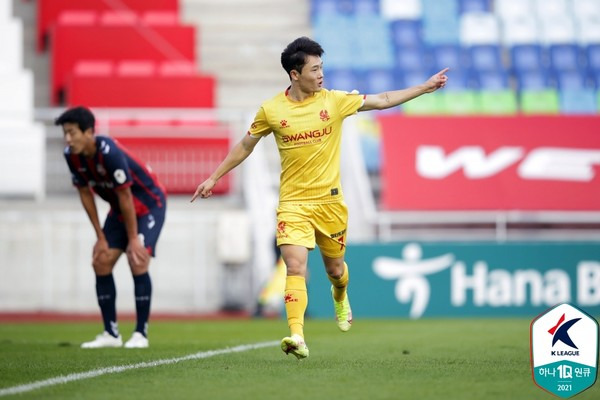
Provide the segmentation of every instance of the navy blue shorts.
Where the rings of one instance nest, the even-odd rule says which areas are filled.
[[[165,219],[166,209],[166,203],[163,199],[163,207],[158,207],[151,209],[149,213],[143,216],[138,216],[137,221],[139,235],[143,245],[147,248],[152,257],[155,255],[155,248]],[[125,251],[128,244],[128,238],[126,228],[121,216],[111,211],[108,215],[104,224],[103,230],[110,248],[116,248]]]

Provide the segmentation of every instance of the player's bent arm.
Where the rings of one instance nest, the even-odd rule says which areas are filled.
[[[130,187],[123,187],[115,190],[118,198],[120,211],[121,211],[126,229],[127,235],[130,242],[135,239],[137,239],[138,231],[137,222],[137,218],[134,205],[132,193]]]
[[[86,186],[84,187],[79,187],[78,190],[83,207],[86,212],[91,223],[98,239],[104,239],[104,234],[101,227],[98,215],[93,192]]]
[[[230,151],[222,162],[213,173],[210,177],[215,183],[223,176],[243,162],[253,151],[260,138],[255,138],[249,135],[245,135]]]

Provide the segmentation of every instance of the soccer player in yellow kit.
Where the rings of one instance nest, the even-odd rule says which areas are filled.
[[[274,133],[281,160],[280,197],[277,212],[277,241],[287,268],[284,302],[291,335],[282,339],[281,348],[287,354],[292,353],[299,359],[308,357],[309,351],[304,339],[304,316],[308,301],[305,278],[307,270],[308,251],[318,245],[330,281],[335,314],[339,329],[344,332],[351,328],[352,314],[347,293],[349,274],[344,258],[346,244],[347,208],[344,202],[340,179],[341,126],[345,118],[359,111],[381,110],[396,106],[426,93],[430,93],[445,86],[447,69],[442,70],[420,85],[405,89],[366,95],[323,89],[324,75],[321,57],[324,52],[318,43],[306,37],[301,37],[290,43],[281,55],[281,62],[292,84],[284,91],[262,104],[247,134],[230,152],[209,178],[198,186],[191,200],[210,197],[218,180],[248,157],[261,137]]]

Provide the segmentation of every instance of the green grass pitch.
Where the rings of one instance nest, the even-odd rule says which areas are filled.
[[[39,388],[19,394],[7,395],[0,398],[37,399],[231,399],[292,400],[297,399],[360,400],[393,399],[553,399],[558,398],[537,387],[532,381],[529,353],[529,319],[443,319],[403,320],[357,319],[348,334],[339,332],[333,321],[311,319],[306,321],[305,333],[310,352],[309,359],[298,361],[292,356],[285,356],[276,343],[263,348],[185,360],[162,365],[131,369]],[[261,320],[189,321],[155,321],[150,324],[150,349],[80,349],[78,345],[98,333],[99,323],[0,323],[0,390],[63,376],[106,368],[179,358],[192,354],[253,343],[278,341],[288,333],[285,320]],[[579,399],[600,399],[600,385],[596,385],[575,397]],[[127,340],[133,326],[132,322],[122,322],[120,328]]]

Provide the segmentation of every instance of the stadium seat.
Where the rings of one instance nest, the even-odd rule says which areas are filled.
[[[540,40],[540,34],[537,19],[531,17],[531,15],[523,16],[502,19],[502,43],[506,46],[511,46],[525,44],[538,44]]]
[[[531,0],[495,0],[494,5],[495,13],[504,20],[506,19],[523,18],[523,17],[530,18],[534,13],[534,6]]]
[[[422,25],[420,20],[396,20],[390,22],[390,29],[393,42],[397,49],[416,46],[419,47],[422,45]]]
[[[13,18],[12,9],[12,1],[4,1],[0,2],[0,24],[3,22],[8,21]]]
[[[337,14],[337,0],[311,0],[310,4],[311,8],[311,13],[313,22],[317,16],[329,15],[333,15]]]
[[[372,69],[363,73],[363,82],[361,86],[362,90],[360,91],[366,94],[373,94],[398,89],[396,75],[393,69]]]
[[[438,21],[447,19],[451,19],[456,20],[459,14],[458,0],[421,0],[422,6],[422,16],[423,20],[433,20]]]
[[[456,70],[468,68],[470,65],[469,53],[464,48],[459,45],[447,44],[442,45],[436,45],[432,46],[428,49],[430,56],[433,70],[440,70],[447,67],[454,71]]]
[[[324,79],[325,85],[328,89],[343,90],[348,91],[357,90],[361,91],[359,79],[359,77],[357,73],[349,69],[326,69],[324,75]]]
[[[429,62],[426,54],[423,48],[419,47],[412,47],[408,48],[401,48],[397,50],[396,59],[395,65],[402,71],[417,71],[426,68]]]
[[[401,110],[404,114],[411,115],[441,115],[445,113],[444,103],[442,100],[441,96],[435,95],[424,95],[405,103],[400,106]]]
[[[552,87],[553,83],[552,78],[548,70],[542,69],[535,70],[529,70],[515,71],[515,76],[517,84],[517,88],[519,91],[526,90],[532,91],[533,90],[544,90]]]
[[[560,110],[562,114],[596,114],[598,111],[598,106],[596,92],[592,89],[570,89],[566,90],[561,90],[560,95]]]
[[[65,10],[60,13],[57,17],[56,23],[62,25],[93,25],[97,23],[99,18],[98,12],[94,11],[86,10]]]
[[[457,17],[452,16],[441,19],[423,19],[423,40],[425,44],[433,45],[442,44],[460,44],[459,21]]]
[[[76,63],[73,69],[73,74],[80,76],[111,76],[114,74],[115,66],[113,62],[108,60],[81,60]]]
[[[19,71],[23,68],[23,28],[21,20],[13,19],[5,21],[0,21],[0,48],[2,49],[0,52],[0,74],[15,73]]]
[[[491,13],[467,13],[460,16],[460,39],[462,44],[467,46],[476,45],[494,45],[500,43],[500,27],[497,19],[495,15]]]
[[[568,70],[564,71],[554,71],[554,78],[556,81],[556,87],[560,90],[568,90],[566,89],[574,90],[583,89],[587,87],[594,87],[595,83],[588,81],[587,74],[584,73],[583,70]]]
[[[444,91],[465,91],[474,89],[478,89],[478,83],[474,76],[466,69],[456,69],[452,71],[451,76],[444,87]],[[438,70],[432,70],[428,77],[434,73],[438,72]]]
[[[525,114],[559,114],[560,110],[559,104],[558,91],[551,89],[545,90],[522,90],[520,96],[521,112]]]
[[[169,11],[175,13],[179,13],[179,0],[119,0],[118,2],[102,0],[43,0],[37,2],[38,6],[37,13],[37,48],[40,52],[46,49],[47,36],[51,27],[55,24],[59,15],[65,10],[80,11],[91,11],[99,13],[105,11],[115,11],[114,7],[121,7],[127,10],[132,10],[139,14],[148,11]]]
[[[548,51],[549,59],[551,68],[561,71],[570,70],[576,70],[585,64],[585,57],[582,53],[581,49],[575,44],[557,44],[549,46]]]
[[[600,3],[596,0],[572,0],[572,7],[574,15],[579,19],[583,19],[591,17],[600,17]]]
[[[130,11],[125,11],[121,10],[115,11],[109,10],[111,11],[105,11],[100,14],[99,23],[102,25],[135,25],[139,23],[139,17],[137,13]]]
[[[534,0],[534,13],[537,17],[542,19],[558,17],[564,17],[571,14],[571,9],[572,11],[570,0]]]
[[[459,14],[469,13],[473,13],[488,12],[491,10],[491,4],[490,0],[459,0]]]
[[[505,90],[510,88],[509,76],[506,70],[500,69],[495,70],[485,71],[472,70],[471,74],[474,78],[475,82],[475,86],[482,90],[487,90],[494,91]]]
[[[517,96],[513,90],[503,90],[497,91],[481,90],[479,93],[480,109],[482,114],[489,115],[515,115],[518,111],[518,107]]]
[[[600,44],[600,16],[590,16],[579,19],[577,33],[577,41],[582,45]]]
[[[526,45],[517,45],[510,48],[511,62],[512,69],[516,71],[537,70],[541,68],[546,68],[548,65],[547,55],[545,50],[541,46],[532,44]]]
[[[380,9],[379,0],[354,0],[354,11],[356,15],[362,15],[371,14],[380,15]]]
[[[502,51],[499,45],[476,45],[470,47],[468,51],[470,55],[471,66],[474,70],[481,71],[496,71],[505,69],[502,59]]]
[[[476,115],[481,113],[481,109],[479,99],[476,91],[465,90],[467,91],[448,91],[438,94],[441,99],[443,111],[445,114],[454,115]]]
[[[162,25],[175,25],[180,23],[179,16],[177,13],[168,11],[147,11],[141,15],[140,23],[151,26]]]
[[[368,15],[355,15],[355,31],[360,33],[356,34],[355,41],[356,48],[352,63],[354,67],[359,69],[380,68],[391,68],[395,65],[394,56],[394,47],[390,35],[390,30],[387,21],[377,15]]]
[[[124,76],[151,77],[156,75],[156,65],[153,61],[147,60],[124,60],[117,63],[116,72],[116,76]]]
[[[431,75],[423,69],[421,70],[399,71],[397,78],[399,87],[405,88],[414,86],[419,85],[425,82]]]
[[[570,16],[566,15],[565,16],[553,17],[549,17],[541,20],[540,27],[540,39],[541,43],[546,45],[561,44],[568,44],[576,42],[577,38],[577,32],[575,26],[575,21]]]
[[[336,3],[336,7],[337,11],[339,14],[352,15],[355,13],[355,7],[354,0],[337,0]]]
[[[388,20],[405,19],[421,19],[422,15],[422,7],[421,0],[380,0],[380,5],[381,15]]]
[[[30,70],[22,70],[6,73],[0,73],[0,121],[4,122],[13,120],[29,122],[33,120],[33,116],[34,102],[33,98],[34,88],[34,82],[33,75]]]
[[[585,48],[585,52],[588,65],[588,68],[593,71],[600,71],[600,43],[598,44],[590,45]]]

